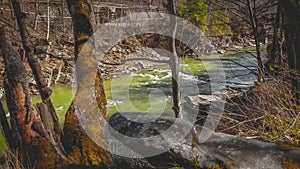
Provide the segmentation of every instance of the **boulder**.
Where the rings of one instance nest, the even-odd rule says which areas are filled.
[[[169,168],[179,166],[186,168],[228,168],[251,169],[273,169],[296,168],[300,168],[300,151],[288,149],[282,149],[274,143],[263,142],[258,140],[248,139],[237,136],[214,132],[207,128],[192,124],[183,120],[177,119],[170,115],[161,115],[146,113],[117,113],[110,117],[106,128],[106,134],[112,153],[118,154],[113,156],[117,166],[120,165],[127,166],[131,168]]]

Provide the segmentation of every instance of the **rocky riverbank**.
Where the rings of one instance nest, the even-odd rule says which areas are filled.
[[[168,43],[170,39],[160,35],[144,34],[142,35],[136,35],[125,38],[119,42],[107,51],[104,57],[99,60],[99,68],[104,79],[111,79],[114,75],[127,74],[127,73],[143,69],[147,69],[157,65],[161,65],[164,63],[157,63],[161,60],[168,61],[168,54],[161,52],[164,51],[170,51]],[[44,37],[45,27],[37,28],[35,31],[28,23],[28,28],[31,32],[30,37],[34,53],[40,64],[45,78],[49,87],[57,85],[70,85],[73,80],[74,65],[73,44],[72,36],[71,32],[53,32],[54,36],[47,40]],[[205,39],[196,47],[197,51],[200,51],[200,56],[196,56],[188,47],[177,41],[177,48],[178,56],[183,57],[191,57],[196,58],[217,53],[221,54],[231,50],[238,50],[246,46],[251,46],[254,44],[250,40],[244,39],[240,39],[240,41],[232,40],[232,37],[225,37],[227,36],[221,38],[215,37]],[[24,56],[24,52],[18,36],[13,32],[14,28],[12,27],[8,33],[12,38],[14,46],[16,46],[21,55],[22,56],[28,72],[29,85],[31,86],[31,91],[33,94],[37,94],[34,78]],[[4,65],[0,64],[0,88],[3,88]],[[106,47],[110,43],[111,39],[104,40],[100,42]],[[112,28],[115,32],[119,27],[111,25],[111,29],[105,31],[110,32]],[[131,58],[143,58],[140,60],[135,60]],[[13,22],[10,17],[5,19]],[[32,24],[32,19],[27,22]],[[155,60],[158,62],[153,62],[148,60]],[[3,62],[1,56],[0,61]],[[0,21],[1,22],[3,18]]]
[[[176,166],[180,166],[186,168],[228,168],[247,169],[249,168],[258,169],[262,168],[269,169],[300,168],[299,155],[300,157],[300,151],[289,149],[284,150],[275,144],[221,133],[214,132],[207,128],[192,124],[188,125],[184,120],[177,120],[176,122],[174,117],[166,116],[160,116],[158,119],[154,114],[136,113],[117,113],[110,118],[106,132],[108,138],[108,142],[114,154],[113,159],[119,167],[140,168],[170,168]],[[155,119],[154,121],[146,122],[150,119]],[[132,139],[122,139],[128,137]],[[125,157],[135,157],[134,159]]]

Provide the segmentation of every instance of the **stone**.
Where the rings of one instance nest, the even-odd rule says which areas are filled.
[[[1,100],[4,95],[4,88],[1,88],[0,86],[0,98]]]
[[[218,52],[216,53],[220,54],[224,54],[226,51],[222,49],[216,51]]]
[[[174,117],[170,115],[162,115],[158,117],[154,114],[146,113],[117,113],[109,118],[106,134],[114,137],[109,137],[108,141],[111,145],[113,141],[119,141],[136,153],[140,155],[146,155],[144,150],[163,152],[154,156],[143,158],[138,158],[138,160],[143,162],[143,167],[137,165],[133,168],[145,168],[145,166],[160,167],[164,168],[173,167],[169,164],[177,164],[186,168],[205,168],[220,167],[246,169],[259,169],[263,168],[268,169],[283,169],[287,166],[300,167],[300,151],[286,149],[282,150],[275,144],[252,139],[248,139],[237,136],[214,132],[207,128],[202,127],[198,125],[193,125],[180,119],[175,121]],[[130,142],[125,136],[132,138],[153,138],[150,143],[142,139],[135,142]],[[129,165],[136,159],[126,158],[118,156],[118,160]],[[162,136],[155,138],[152,136]]]

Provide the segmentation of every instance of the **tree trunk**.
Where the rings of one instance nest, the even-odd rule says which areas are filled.
[[[6,74],[5,79],[5,88],[6,98],[11,116],[11,128],[14,140],[16,140],[16,151],[21,153],[21,157],[24,161],[28,161],[30,166],[32,165],[37,168],[50,168],[55,166],[58,164],[63,164],[69,161],[64,154],[62,148],[54,136],[57,132],[53,131],[55,123],[48,118],[51,117],[48,110],[45,112],[41,112],[34,107],[32,103],[27,81],[27,73],[19,54],[12,46],[5,35],[3,28],[0,28],[0,45],[4,60],[5,70]],[[41,119],[41,116],[44,116],[47,115],[48,119]]]
[[[38,22],[39,8],[39,4],[38,0],[35,0],[35,16],[34,29],[35,31],[37,28]]]
[[[205,23],[207,26],[206,36],[212,36],[212,19],[213,15],[212,17],[213,13],[212,15],[213,11],[212,13],[213,4],[209,2],[208,3],[207,16],[206,23]]]
[[[76,164],[81,164],[89,166],[91,165],[111,167],[112,165],[112,161],[108,146],[104,137],[103,126],[106,115],[106,100],[104,90],[103,81],[97,67],[97,63],[93,53],[94,46],[93,31],[90,19],[91,10],[89,5],[86,0],[67,0],[68,7],[72,18],[75,43],[76,75],[77,91],[74,99],[66,115],[64,129],[64,136],[63,141],[67,152],[74,160]]]
[[[25,17],[25,14],[21,12],[21,10],[19,0],[12,0],[13,10],[15,14],[17,21],[20,34],[25,52],[25,55],[28,60],[30,66],[32,71],[39,91],[42,99],[43,103],[47,104],[49,110],[52,116],[52,119],[54,123],[54,132],[57,134],[54,134],[55,140],[59,140],[60,138],[61,130],[59,124],[58,118],[55,112],[55,110],[50,98],[51,92],[51,91],[47,86],[47,84],[42,73],[41,68],[36,58],[34,57],[32,49],[32,44],[29,42],[24,21]]]
[[[66,1],[62,0],[61,1],[61,15],[62,29],[61,29],[64,33],[65,31],[65,27],[64,14],[65,16],[64,12],[65,6],[64,2]]]
[[[248,10],[249,10],[251,23],[252,28],[255,42],[256,46],[256,50],[258,67],[258,82],[263,82],[264,80],[264,76],[265,72],[264,71],[264,66],[261,57],[260,47],[259,38],[259,28],[256,16],[256,5],[255,0],[247,0]]]
[[[174,0],[168,0],[168,8],[170,16],[170,33],[172,36],[170,39],[169,45],[171,50],[173,54],[174,55],[170,57],[170,61],[169,63],[172,73],[172,88],[173,102],[173,106],[172,108],[175,114],[176,119],[177,118],[179,117],[180,109],[180,99],[179,78],[179,63],[177,54],[176,49],[176,38],[175,40],[176,34],[177,25],[176,18],[176,13],[175,4]]]
[[[299,104],[300,96],[299,92],[300,90],[299,80],[300,64],[300,50],[299,46],[300,42],[300,23],[299,19],[300,15],[300,7],[299,2],[297,5],[297,2],[292,0],[279,0],[280,5],[281,4],[283,12],[283,21],[284,19],[283,27],[285,34],[287,49],[289,66],[291,69],[292,85],[294,89],[295,94],[295,98],[297,99]]]
[[[21,12],[19,0],[12,0],[13,9],[16,16],[23,44],[28,61],[32,70],[43,101],[35,106],[32,103],[27,81],[27,73],[20,56],[7,39],[4,34],[4,29],[0,28],[0,45],[4,60],[6,74],[5,85],[6,98],[11,116],[11,129],[12,137],[16,144],[16,149],[28,163],[29,166],[40,169],[57,168],[79,168],[100,167],[109,168],[113,165],[108,146],[104,137],[103,126],[106,114],[106,101],[102,79],[100,73],[97,69],[97,62],[93,55],[94,41],[90,38],[93,34],[93,30],[89,19],[90,15],[90,11],[89,4],[84,0],[68,0],[67,2],[73,20],[75,41],[76,70],[78,89],[75,97],[66,115],[64,129],[64,137],[60,138],[61,132],[55,110],[50,99],[51,92],[48,88],[42,75],[40,66],[33,55],[24,23],[25,14]],[[83,116],[86,111],[89,117]],[[91,102],[96,104],[90,107]],[[7,140],[11,140],[8,135]],[[0,115],[5,116],[3,112]],[[6,127],[8,129],[7,125],[3,122]]]
[[[276,59],[276,52],[278,48],[279,45],[278,40],[279,40],[278,37],[278,32],[280,24],[281,8],[279,2],[277,5],[277,9],[276,18],[273,31],[273,35],[272,46],[271,53],[269,54],[271,54],[269,62],[269,64],[271,67],[275,67],[274,66]]]

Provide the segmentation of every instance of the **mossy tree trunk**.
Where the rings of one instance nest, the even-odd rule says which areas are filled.
[[[106,112],[106,99],[104,91],[103,81],[97,67],[97,63],[93,53],[94,46],[93,29],[90,20],[91,8],[86,0],[67,0],[68,7],[72,18],[75,44],[75,48],[76,70],[75,69],[77,89],[74,99],[66,115],[63,133],[64,133],[64,144],[67,152],[77,164],[91,165],[111,167],[112,165],[112,161],[108,146],[105,140],[103,130],[103,126],[100,125],[104,123]]]
[[[43,101],[35,106],[32,102],[28,86],[27,75],[25,67],[19,54],[4,34],[4,28],[0,28],[0,47],[4,60],[6,74],[5,81],[5,87],[6,99],[11,116],[10,128],[15,146],[11,146],[14,152],[21,152],[21,158],[28,162],[28,166],[40,169],[57,168],[88,168],[92,167],[111,168],[113,164],[110,152],[103,133],[103,126],[106,114],[106,100],[104,90],[103,81],[100,73],[97,69],[97,65],[95,57],[93,56],[94,42],[92,38],[93,32],[92,26],[90,22],[90,7],[86,0],[67,0],[68,7],[73,20],[75,44],[76,68],[78,90],[71,105],[66,114],[63,137],[54,108],[50,99],[51,92],[46,86],[38,61],[34,58],[25,28],[24,22],[25,16],[21,11],[19,1],[13,0],[14,10],[16,17],[27,58],[32,70]],[[85,115],[84,122],[82,122],[81,114]],[[93,133],[92,140],[87,133]],[[92,103],[96,106],[88,106]]]
[[[14,13],[16,17],[16,21],[18,26],[20,35],[25,53],[27,59],[33,74],[43,103],[38,106],[39,108],[43,108],[43,111],[41,115],[42,119],[44,119],[44,124],[50,137],[49,141],[51,141],[53,145],[56,145],[57,152],[63,156],[64,156],[64,150],[60,141],[61,131],[59,124],[58,118],[55,111],[53,104],[50,98],[51,94],[51,89],[48,88],[40,66],[37,59],[33,53],[33,46],[29,40],[25,25],[25,21],[26,17],[25,13],[22,12],[20,2],[19,0],[13,0],[11,1]]]

